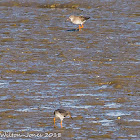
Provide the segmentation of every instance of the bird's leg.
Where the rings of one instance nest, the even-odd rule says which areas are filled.
[[[80,24],[79,27],[76,28],[76,30],[79,30],[80,28]]]
[[[61,128],[63,128],[62,123],[62,119],[61,122]]]
[[[54,118],[54,128],[55,126],[55,116]]]
[[[82,28],[84,27],[82,23],[81,29]]]
[[[84,27],[82,23],[82,26],[79,25],[79,29],[83,28]]]
[[[70,118],[73,120],[72,116],[70,114]]]

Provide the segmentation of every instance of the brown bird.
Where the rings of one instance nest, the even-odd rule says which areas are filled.
[[[68,116],[72,119],[74,118],[71,117],[71,113],[70,112],[63,109],[58,109],[54,111],[54,116],[55,114],[54,121],[54,128],[55,126],[55,121],[58,117],[61,121],[61,124],[60,122],[61,125],[61,129],[63,127],[62,124],[63,119]]]
[[[73,23],[76,24],[81,24],[81,26],[79,25],[79,29],[83,28],[84,27],[83,24],[91,17],[78,16],[71,15],[67,20],[69,20]]]

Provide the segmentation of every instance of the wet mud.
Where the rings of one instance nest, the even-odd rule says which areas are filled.
[[[67,0],[56,0],[52,2],[47,2],[44,0],[15,1],[3,0],[0,3],[0,8],[1,12],[0,17],[0,139],[55,139],[80,139],[84,140],[103,139],[132,139],[136,140],[140,139],[140,97],[140,81],[139,77],[140,51],[139,33],[140,27],[138,5],[138,0],[117,1],[115,0],[96,1],[84,0],[79,1]],[[60,125],[60,120],[56,121],[55,129],[53,125],[54,109],[62,108],[70,111],[74,120],[67,118],[63,119],[63,129]],[[90,18],[84,25],[83,30],[77,30],[78,26],[66,21],[71,14],[89,16]]]

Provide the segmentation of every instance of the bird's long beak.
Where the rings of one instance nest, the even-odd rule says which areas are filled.
[[[70,116],[70,117],[72,120],[74,119]]]

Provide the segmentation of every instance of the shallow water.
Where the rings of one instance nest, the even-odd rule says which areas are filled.
[[[111,0],[92,1],[88,0],[64,0],[56,0],[52,2],[46,2],[46,0],[13,1],[3,0],[0,3],[1,14],[0,15],[0,93],[0,139],[43,139],[48,138],[72,139],[140,139],[140,102],[139,98],[140,92],[139,72],[140,56],[140,50],[139,33],[140,27],[138,5],[138,0],[119,1]],[[60,127],[60,119],[56,123],[56,128],[53,127],[53,111],[58,108],[64,108],[71,112],[74,119],[72,120],[68,118],[64,119],[62,130]],[[85,23],[84,28],[80,31],[75,30],[78,26],[66,21],[71,14],[90,16],[91,18]]]

